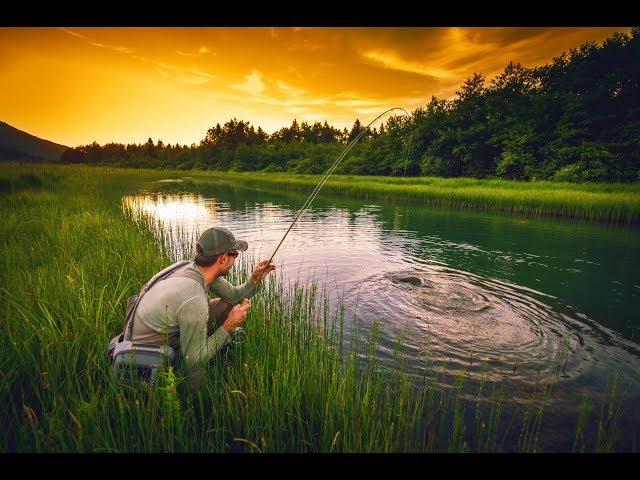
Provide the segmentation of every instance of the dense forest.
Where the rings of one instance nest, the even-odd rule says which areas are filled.
[[[515,62],[509,63],[501,74],[489,81],[481,74],[475,74],[461,85],[453,100],[433,98],[407,116],[396,116],[367,131],[335,172],[340,173],[372,175],[467,177],[493,177],[527,180],[546,179],[568,181],[640,181],[640,27],[635,27],[630,35],[616,33],[602,43],[588,42],[540,67],[527,68]],[[165,144],[161,141],[126,145],[111,143],[101,146],[96,143],[67,150],[61,157],[61,162],[137,167],[311,173],[322,173],[345,146],[366,127],[357,119],[352,128],[340,130],[321,122],[310,124],[294,120],[291,125],[269,135],[245,121],[234,118],[223,125],[217,124],[208,130],[201,143],[188,146]]]

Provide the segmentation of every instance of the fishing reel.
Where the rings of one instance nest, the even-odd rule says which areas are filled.
[[[234,347],[239,345],[244,342],[244,341],[246,337],[246,332],[245,330],[242,326],[238,326],[233,329],[231,337],[231,342],[234,346]]]

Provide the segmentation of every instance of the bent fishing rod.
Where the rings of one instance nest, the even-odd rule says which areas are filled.
[[[357,142],[369,129],[369,127],[386,114],[395,110],[401,110],[409,118],[409,114],[405,109],[400,107],[395,107],[385,111],[379,115],[373,120],[347,145],[343,151],[325,172],[316,186],[300,208],[297,214],[266,264],[265,269],[269,266],[280,247],[302,213],[307,210],[319,192],[335,169]],[[234,333],[232,342],[237,345],[243,341],[245,337],[245,332],[243,326],[239,326],[234,329]],[[227,316],[234,304],[230,304],[226,311]],[[256,289],[257,290],[263,282],[259,282]],[[405,174],[406,172],[406,162],[405,163]],[[408,159],[408,151],[407,153],[407,161]]]
[[[405,109],[400,107],[396,107],[389,109],[379,115],[373,120],[346,146],[344,150],[327,170],[324,174],[319,182],[301,207],[271,256],[266,266],[270,265],[273,259],[280,247],[302,213],[310,206],[329,177],[338,165],[357,142],[369,129],[369,127],[382,117],[388,113],[395,110],[402,110],[407,117],[409,117],[409,115]]]

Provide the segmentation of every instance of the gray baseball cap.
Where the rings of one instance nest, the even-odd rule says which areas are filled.
[[[242,251],[246,251],[248,247],[248,243],[245,241],[235,239],[234,235],[226,228],[222,227],[214,227],[206,230],[201,234],[197,243],[202,248],[202,255],[209,256],[214,256],[234,250]]]

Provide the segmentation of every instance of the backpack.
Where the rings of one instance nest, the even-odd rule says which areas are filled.
[[[159,282],[171,276],[184,276],[200,282],[200,279],[195,272],[182,271],[185,266],[190,263],[190,260],[183,260],[173,264],[154,275],[142,288],[139,294],[128,297],[127,302],[123,332],[111,339],[107,349],[108,360],[112,368],[113,376],[119,382],[130,384],[138,384],[142,382],[152,386],[156,384],[158,372],[163,368],[176,363],[176,351],[168,344],[159,345],[131,340],[136,310],[145,293]]]

